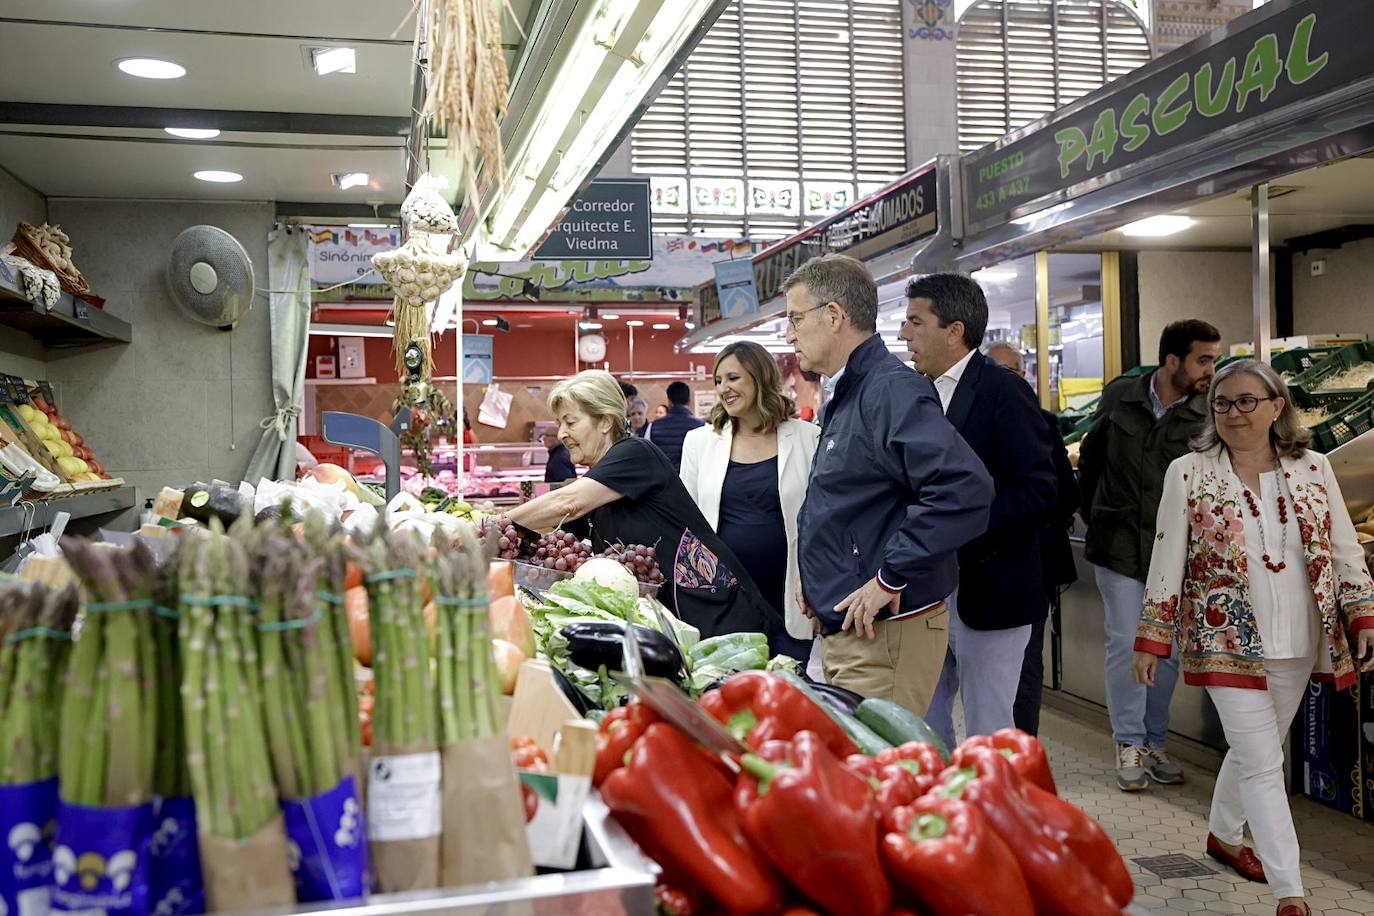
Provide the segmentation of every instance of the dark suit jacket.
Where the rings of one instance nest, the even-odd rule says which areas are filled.
[[[549,450],[546,463],[545,482],[560,482],[577,478],[577,472],[569,451],[563,444],[559,443],[553,449]]]
[[[986,630],[1009,628],[1040,622],[1047,614],[1038,534],[1052,516],[1058,495],[1049,432],[1033,392],[1019,376],[974,351],[953,395],[946,416],[981,460],[994,481],[995,492],[986,533],[959,550],[959,595],[957,605],[961,620],[972,629]]]
[[[1071,584],[1078,579],[1069,538],[1069,532],[1081,498],[1076,476],[1067,454],[1060,430],[1058,418],[1050,411],[1042,411],[1050,437],[1057,484],[1057,499],[1049,521],[1041,531],[1040,544],[1044,589],[1050,596],[1057,588]]]
[[[703,426],[704,422],[696,418],[686,406],[675,405],[670,407],[666,416],[653,422],[649,428],[647,438],[661,449],[676,469],[680,469],[683,441],[687,433],[696,428]]]

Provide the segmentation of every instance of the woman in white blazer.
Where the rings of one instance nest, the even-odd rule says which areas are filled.
[[[805,497],[820,430],[815,425],[791,419],[795,404],[783,393],[781,376],[773,357],[760,345],[748,341],[729,344],[715,358],[714,381],[718,400],[706,426],[690,431],[684,440],[680,474],[682,481],[704,515],[735,554],[764,596],[784,618],[787,629],[770,635],[771,652],[792,656],[805,665],[810,656],[814,628],[795,600],[799,578],[796,555],[797,518]]]

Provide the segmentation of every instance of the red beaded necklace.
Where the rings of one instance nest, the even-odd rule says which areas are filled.
[[[1275,478],[1278,484],[1277,504],[1281,529],[1281,537],[1278,563],[1273,562],[1268,550],[1262,515],[1255,497],[1247,485],[1244,489],[1244,496],[1250,512],[1257,522],[1259,527],[1263,562],[1271,572],[1279,573],[1286,569],[1286,545],[1288,516],[1287,511],[1286,487],[1281,470],[1276,469]]]

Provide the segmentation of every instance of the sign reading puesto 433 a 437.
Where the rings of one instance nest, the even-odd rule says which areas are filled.
[[[1126,78],[1099,91],[1094,101],[1005,146],[986,148],[963,158],[966,221],[973,226],[989,223],[1021,206],[1104,173],[1127,167],[1215,132],[1374,74],[1374,55],[1367,47],[1372,4],[1347,0],[1310,0],[1296,4],[1142,79]]]

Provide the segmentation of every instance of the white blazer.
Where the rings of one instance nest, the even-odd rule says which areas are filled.
[[[810,639],[813,635],[812,623],[802,612],[795,595],[799,579],[797,560],[797,519],[807,491],[813,458],[820,436],[819,426],[799,420],[787,420],[778,430],[778,479],[780,500],[788,547],[785,605],[785,620],[788,633],[795,638]],[[721,493],[731,454],[732,428],[728,423],[718,434],[709,424],[689,432],[684,439],[680,475],[687,490],[713,528],[718,528]]]

